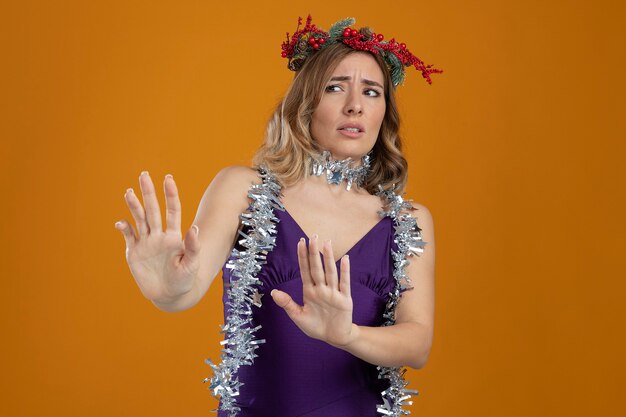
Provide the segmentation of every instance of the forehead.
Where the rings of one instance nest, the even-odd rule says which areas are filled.
[[[356,52],[348,55],[341,60],[333,71],[332,76],[355,76],[359,78],[364,78],[378,82],[383,84],[384,78],[383,73],[377,62],[371,54],[363,52]]]

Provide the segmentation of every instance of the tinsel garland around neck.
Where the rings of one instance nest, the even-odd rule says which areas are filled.
[[[355,166],[354,162],[350,157],[343,160],[334,160],[330,152],[325,150],[322,154],[320,159],[313,159],[311,163],[311,175],[320,176],[326,173],[326,179],[329,184],[339,184],[346,180],[346,189],[349,191],[354,183],[358,187],[362,187],[369,172],[370,164],[370,159],[369,154],[361,157],[361,165]]]
[[[266,260],[266,256],[275,246],[276,234],[274,209],[284,210],[280,197],[280,185],[269,171],[261,167],[259,171],[262,183],[251,187],[247,196],[252,200],[249,209],[240,216],[242,224],[250,227],[248,234],[240,233],[243,238],[239,243],[246,249],[241,251],[234,249],[226,267],[232,270],[231,282],[227,289],[229,312],[221,331],[225,335],[220,364],[214,364],[210,359],[206,360],[215,374],[210,378],[205,378],[204,382],[210,381],[210,389],[213,396],[220,399],[220,409],[227,411],[230,417],[236,417],[240,409],[236,402],[241,385],[236,375],[241,366],[253,364],[257,347],[266,341],[256,339],[254,334],[262,325],[253,326],[252,306],[261,307],[258,285],[262,285],[257,276]],[[394,288],[385,307],[383,327],[395,324],[396,307],[403,292],[410,289],[410,280],[404,268],[410,263],[406,258],[423,253],[425,243],[421,237],[421,230],[417,225],[416,219],[410,216],[409,211],[415,208],[392,190],[384,190],[379,186],[378,196],[385,201],[385,210],[378,213],[382,216],[389,216],[394,222],[394,239],[398,250],[390,252],[394,262]],[[379,378],[389,380],[389,387],[381,393],[383,404],[377,405],[377,411],[380,415],[397,417],[411,413],[402,406],[413,404],[409,399],[419,391],[406,389],[408,382],[404,380],[405,369],[398,367],[379,367]]]

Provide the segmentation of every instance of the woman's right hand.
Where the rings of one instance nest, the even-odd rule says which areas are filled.
[[[183,241],[181,234],[181,207],[177,187],[171,175],[166,175],[164,182],[166,209],[166,228],[163,232],[160,208],[153,183],[148,173],[144,171],[139,178],[145,209],[131,187],[125,192],[125,199],[136,224],[137,233],[126,219],[115,223],[115,227],[122,232],[126,242],[126,259],[132,274],[144,296],[153,302],[166,304],[173,303],[180,297],[193,289],[198,273],[199,265],[198,254],[200,247],[198,238],[199,228],[194,224],[187,232]]]

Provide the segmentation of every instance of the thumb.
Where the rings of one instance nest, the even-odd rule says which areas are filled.
[[[300,313],[303,308],[295,302],[293,300],[290,295],[282,291],[274,289],[270,294],[277,305],[284,309],[290,318],[295,321],[297,317]]]
[[[188,231],[185,236],[184,239],[185,252],[185,256],[189,256],[192,258],[197,255],[200,249],[199,234],[199,227],[194,224]]]
[[[132,227],[124,219],[115,223],[115,228],[120,231],[121,231],[124,237],[127,246],[127,250],[132,248],[136,243],[137,238]]]
[[[183,241],[184,245],[184,251],[183,262],[187,264],[190,268],[194,267],[200,251],[200,244],[198,236],[199,234],[199,230],[198,226],[194,224],[188,231],[185,236]]]

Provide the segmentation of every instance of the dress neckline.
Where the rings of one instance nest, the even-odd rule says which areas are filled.
[[[384,216],[346,251],[347,252],[340,256],[335,262],[338,264],[340,263],[342,256],[349,255],[361,245],[366,239],[371,234],[377,229],[381,226],[388,217]],[[306,237],[309,241],[310,239],[307,233],[303,229],[298,222],[289,212],[285,207],[283,211],[290,220],[297,228],[302,235],[302,237]]]

